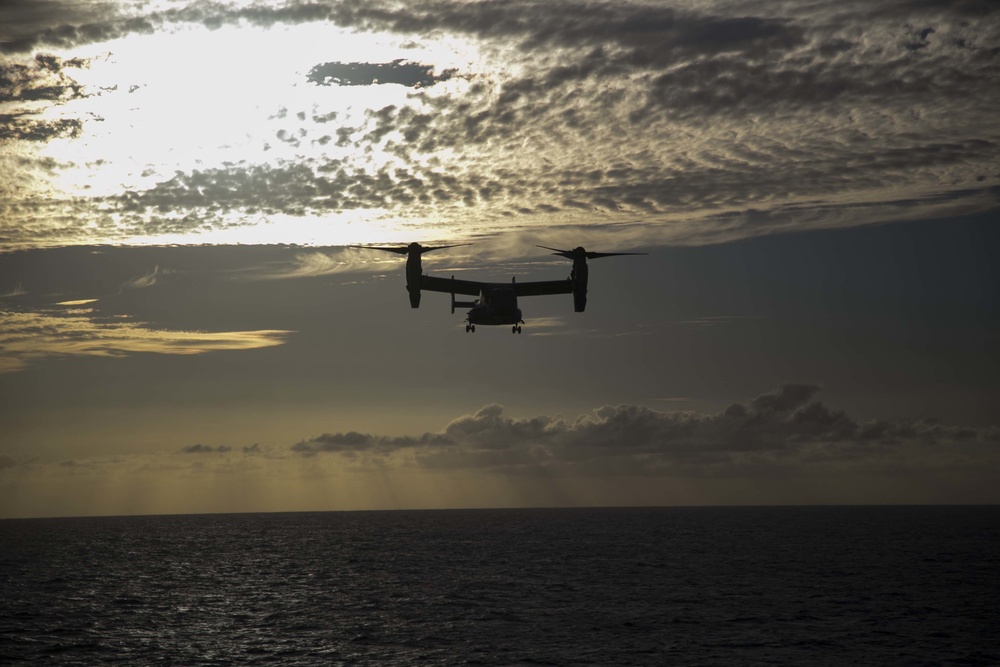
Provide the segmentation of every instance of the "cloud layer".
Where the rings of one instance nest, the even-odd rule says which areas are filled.
[[[434,1],[400,4],[345,1],[259,7],[195,1],[169,9],[104,15],[97,4],[84,15],[35,12],[12,11],[0,81],[8,139],[30,147],[56,138],[87,137],[99,120],[71,111],[96,96],[134,106],[143,99],[126,94],[139,80],[77,83],[72,72],[90,62],[75,50],[128,36],[177,36],[212,30],[224,49],[227,31],[279,28],[292,32],[319,26],[395,46],[396,58],[325,59],[285,74],[286,90],[259,90],[262,117],[244,121],[249,143],[230,159],[162,168],[154,164],[104,194],[34,200],[14,191],[6,206],[5,240],[12,244],[34,244],[80,237],[123,240],[146,236],[191,234],[285,216],[314,221],[319,235],[331,216],[350,215],[354,221],[401,220],[427,238],[560,224],[640,223],[645,242],[703,243],[795,228],[843,225],[997,207],[1000,176],[995,161],[1000,135],[995,116],[1000,87],[1000,12],[992,2],[939,3],[752,3],[706,2],[677,7],[661,3],[465,3]],[[192,73],[190,105],[208,120],[219,103]],[[458,44],[478,54],[457,66],[433,55]],[[339,91],[399,87],[400,93],[345,99]],[[18,173],[47,171],[26,157]],[[31,218],[49,221],[41,228],[17,224]],[[68,161],[47,170],[72,168]]]
[[[860,422],[815,400],[821,387],[802,383],[785,385],[744,403],[734,403],[720,413],[662,412],[635,405],[606,406],[573,421],[547,415],[523,420],[504,416],[502,406],[493,404],[453,421],[441,432],[399,438],[350,432],[328,433],[295,443],[291,450],[306,456],[334,454],[368,462],[397,457],[421,468],[500,471],[511,474],[632,475],[765,478],[823,474],[872,473],[895,475],[976,468],[996,470],[1000,462],[1000,431],[995,427],[981,429],[947,426],[932,421],[910,422],[879,420]]]

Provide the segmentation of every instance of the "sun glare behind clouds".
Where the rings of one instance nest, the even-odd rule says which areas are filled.
[[[408,229],[407,240],[492,235],[501,231],[642,225],[641,238],[605,233],[600,244],[609,249],[647,243],[705,244],[792,229],[841,227],[905,218],[918,209],[922,218],[984,210],[996,205],[994,78],[995,22],[976,20],[978,8],[886,10],[774,3],[735,13],[729,2],[667,3],[357,3],[333,1],[306,3],[122,3],[106,6],[73,4],[43,29],[21,12],[0,36],[0,110],[8,124],[0,167],[12,173],[0,191],[11,194],[2,230],[14,248],[93,242],[257,242],[274,234],[260,228],[281,217],[309,222],[290,226],[282,241],[296,243],[384,240],[383,228]]]
[[[92,201],[91,214],[105,219],[99,226],[112,228],[111,237],[84,241],[198,243],[329,243],[365,241],[372,237],[372,227],[345,232],[349,222],[368,222],[385,231],[378,238],[398,237],[393,219],[377,206],[352,206],[320,216],[322,220],[303,220],[303,213],[290,215],[256,206],[217,207],[198,181],[201,175],[260,170],[274,173],[292,166],[318,180],[318,171],[336,169],[372,176],[404,166],[398,155],[355,137],[373,130],[372,117],[381,109],[425,111],[412,86],[376,81],[366,85],[318,85],[307,76],[323,62],[396,63],[417,59],[438,72],[468,68],[480,58],[475,47],[459,39],[403,43],[398,37],[352,32],[323,23],[263,28],[245,25],[216,28],[183,26],[150,35],[137,34],[59,54],[64,63],[80,64],[68,71],[86,93],[47,110],[48,118],[81,118],[80,132],[52,139],[39,150],[41,158],[56,166],[43,191],[53,201]],[[154,215],[162,222],[150,237],[124,222],[118,201],[169,186],[181,177],[198,191],[180,203],[197,208],[214,223],[178,233],[174,218],[186,215],[172,206],[159,205]],[[469,85],[466,79],[443,81],[452,93]],[[235,181],[222,188],[252,187]],[[144,219],[151,224],[149,206]]]

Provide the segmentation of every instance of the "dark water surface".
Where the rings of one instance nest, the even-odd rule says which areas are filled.
[[[1000,664],[1000,507],[811,507],[420,511],[0,520],[0,664],[126,664],[215,665],[270,664],[697,665]]]

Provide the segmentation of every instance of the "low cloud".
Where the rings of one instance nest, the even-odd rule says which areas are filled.
[[[997,502],[996,479],[1000,471],[1000,428],[943,425],[935,421],[857,420],[818,401],[819,385],[794,382],[713,413],[658,411],[635,405],[606,406],[570,421],[560,416],[510,417],[495,403],[455,419],[438,432],[414,436],[390,436],[348,431],[327,433],[283,447],[194,444],[158,452],[38,460],[10,450],[0,456],[0,505],[9,516],[195,512],[585,504],[912,503]]]
[[[859,421],[814,399],[822,388],[812,383],[787,384],[743,403],[735,403],[715,415],[690,412],[663,412],[636,405],[607,406],[571,421],[555,415],[521,419],[505,416],[501,406],[493,404],[451,422],[442,432],[412,437],[388,437],[354,432],[325,434],[293,445],[292,450],[303,455],[336,454],[372,460],[395,457],[421,469],[490,470],[506,473],[584,475],[634,475],[731,477],[744,476],[760,477],[854,472],[887,474],[962,469],[1000,469],[1000,427],[976,428],[949,426],[932,421],[907,422],[890,420]]]
[[[445,435],[428,433],[418,437],[400,437],[378,436],[351,431],[346,433],[328,433],[301,441],[291,446],[291,451],[307,456],[311,456],[321,453],[337,453],[351,456],[363,453],[370,453],[378,455],[388,455],[400,450],[417,447],[447,445],[452,443]]]
[[[223,445],[217,446],[204,445],[199,443],[181,448],[181,452],[187,454],[225,453],[232,451],[231,447]],[[248,448],[244,448],[244,452],[246,452]]]

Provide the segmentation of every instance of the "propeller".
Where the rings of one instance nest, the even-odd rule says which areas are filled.
[[[582,258],[590,259],[594,259],[613,256],[632,255],[646,255],[649,253],[631,252],[621,252],[611,253],[589,252],[582,247],[578,247],[572,250],[565,250],[539,245],[537,247],[554,251],[552,254],[574,260]]]
[[[472,244],[457,244],[438,246],[423,246],[415,241],[406,246],[368,246],[352,245],[347,247],[380,250],[406,256],[406,288],[409,295],[410,304],[412,308],[418,308],[420,303],[422,278],[423,274],[421,258],[424,253],[442,249],[463,246]]]
[[[366,249],[372,249],[385,251],[403,255],[409,255],[415,252],[419,255],[436,250],[470,245],[472,244],[458,244],[439,246],[423,246],[417,242],[413,242],[406,246],[396,246],[392,247],[380,246],[369,246],[351,245],[347,247]]]

